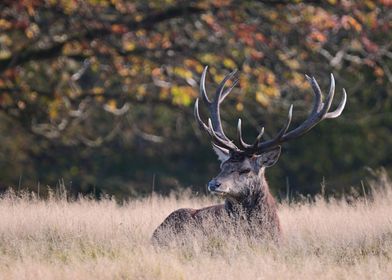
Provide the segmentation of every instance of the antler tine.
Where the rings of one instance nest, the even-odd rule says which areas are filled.
[[[253,145],[248,145],[250,144],[245,143],[242,137],[242,135],[241,120],[239,117],[238,121],[237,130],[238,140],[240,147],[240,148],[245,149],[249,149],[253,147]]]
[[[224,139],[223,139],[216,134],[213,128],[211,118],[209,118],[208,121],[208,125],[209,129],[208,132],[210,135],[214,143],[221,147],[229,149],[231,151],[240,151],[237,146],[234,145],[233,142],[229,141],[227,141]]]
[[[219,104],[223,101],[222,97],[221,97],[224,90],[224,88],[228,80],[232,78],[235,74],[237,70],[233,71],[227,75],[225,77],[219,85],[216,91],[216,94],[214,99],[209,105],[213,127],[215,131],[221,138],[225,140],[230,141],[225,134],[223,130],[223,129],[220,116],[220,109]],[[227,97],[228,93],[225,92]]]
[[[323,119],[324,117],[328,112],[331,106],[333,100],[335,89],[335,82],[333,74],[331,72],[330,77],[331,81],[330,85],[330,89],[328,95],[321,111],[320,110],[320,115],[321,115]]]
[[[347,94],[344,88],[343,91],[343,96],[341,101],[336,110],[332,112],[328,112],[325,116],[324,118],[326,119],[330,119],[335,118],[340,116],[345,106],[347,99]]]
[[[264,133],[264,127],[262,127],[257,137],[256,138],[256,142],[259,142],[261,139]]]
[[[262,127],[257,137],[256,138],[256,139],[252,146],[253,146],[253,150],[257,150],[256,151],[258,150],[258,146],[261,140],[263,135],[264,135],[264,127]]]
[[[200,82],[200,94],[204,102],[208,105],[212,104],[208,97],[206,92],[205,83],[206,75],[208,68],[208,66],[206,66],[203,71],[202,74]]]
[[[314,77],[310,77],[307,75],[305,75],[306,78],[311,85],[315,97],[314,101],[313,108],[310,114],[311,115],[315,114],[319,112],[322,106],[322,95],[321,90],[315,78]]]
[[[276,136],[276,137],[270,140],[260,143],[257,147],[258,150],[268,150],[269,148],[274,147],[283,142],[284,137],[291,123],[292,118],[293,104],[291,104],[288,114],[288,117],[284,126],[279,132]]]
[[[225,141],[225,140],[216,135],[213,129],[211,120],[209,117],[208,126],[202,121],[199,112],[199,98],[197,98],[195,102],[194,110],[194,114],[197,121],[201,129],[203,129],[209,134],[212,139],[213,143],[220,146],[221,147],[233,150],[233,149],[238,150],[238,149],[233,143],[229,141]]]
[[[195,102],[194,109],[194,115],[200,127],[201,128],[207,131],[208,132],[209,132],[209,128],[208,127],[201,119],[199,112],[199,98],[197,98]]]
[[[229,87],[221,94],[219,102],[222,102],[227,96],[231,91],[237,84],[239,81],[239,79],[235,79],[234,81],[233,79],[232,85]],[[231,77],[235,76],[234,75],[237,71],[238,70],[234,70],[233,72],[228,75],[234,74]]]
[[[235,69],[227,75],[225,77],[219,85],[216,92],[216,99],[213,101],[218,102],[224,101],[223,100],[230,92],[230,90],[227,93],[227,89],[225,92],[226,95],[223,98],[222,95],[225,85],[227,82],[229,80],[236,74],[237,70],[238,69]],[[232,89],[233,88],[232,85],[229,89]]]

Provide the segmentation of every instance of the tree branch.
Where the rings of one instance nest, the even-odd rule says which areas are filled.
[[[110,24],[115,23],[120,23],[128,27],[129,31],[133,31],[141,29],[150,29],[155,25],[161,22],[185,15],[199,14],[207,11],[204,9],[192,6],[181,6],[179,7],[171,7],[162,12],[155,12],[148,15],[142,20],[138,22],[133,20],[123,21],[112,21],[109,25],[103,21],[99,26],[80,31],[73,36],[69,36],[66,40],[54,43],[50,46],[46,48],[24,50],[15,54],[8,58],[0,60],[0,73],[4,71],[8,68],[23,64],[32,60],[40,60],[55,57],[61,54],[64,45],[69,42],[76,40],[88,39],[90,40],[108,35],[112,33]]]

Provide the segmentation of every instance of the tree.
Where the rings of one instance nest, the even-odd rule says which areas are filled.
[[[280,127],[277,116],[284,118],[288,104],[294,103],[295,116],[304,117],[311,102],[310,90],[303,73],[315,75],[324,89],[327,84],[329,73],[334,72],[339,90],[344,86],[350,95],[347,110],[340,121],[323,125],[310,135],[287,146],[282,164],[274,170],[273,178],[284,190],[285,176],[296,191],[315,192],[323,175],[328,179],[339,169],[338,180],[332,185],[353,184],[361,175],[352,176],[365,165],[372,167],[392,165],[387,150],[392,141],[390,130],[392,124],[391,109],[391,1],[327,1],[320,4],[316,1],[199,1],[195,3],[184,1],[40,1],[33,0],[20,2],[10,1],[1,4],[0,34],[0,108],[3,121],[2,162],[6,167],[0,174],[8,185],[23,173],[27,183],[35,185],[38,180],[51,185],[63,176],[75,191],[89,191],[95,186],[110,192],[130,193],[149,192],[152,174],[158,173],[160,189],[169,189],[179,185],[201,184],[216,171],[216,165],[207,163],[213,160],[208,142],[197,129],[192,119],[192,105],[198,94],[198,79],[205,64],[210,66],[210,91],[230,70],[240,69],[239,84],[223,114],[229,132],[239,114],[245,119],[245,136],[253,136],[259,126],[264,125],[272,132]]]

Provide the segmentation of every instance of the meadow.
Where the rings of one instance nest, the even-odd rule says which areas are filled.
[[[320,196],[313,200],[305,200],[294,203],[283,202],[279,204],[279,214],[283,230],[283,239],[279,245],[267,242],[253,242],[241,236],[233,237],[220,236],[220,240],[210,240],[206,237],[192,237],[185,246],[156,249],[150,244],[150,237],[155,227],[172,211],[181,207],[200,207],[218,202],[212,197],[198,197],[188,193],[167,197],[153,196],[120,204],[108,197],[99,201],[87,198],[70,201],[64,196],[43,200],[28,194],[23,195],[10,193],[3,195],[0,201],[0,279],[390,279],[392,272],[392,185],[384,173],[372,187],[372,192],[365,197],[353,199],[325,199]]]

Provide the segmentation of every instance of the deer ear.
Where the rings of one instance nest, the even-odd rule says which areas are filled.
[[[230,156],[229,152],[228,150],[216,145],[213,142],[212,144],[213,148],[218,157],[219,161],[222,163],[228,160]]]
[[[274,149],[267,152],[262,153],[262,154],[257,156],[256,159],[257,166],[260,168],[263,167],[270,167],[274,165],[278,160],[281,152],[281,147],[279,146],[275,148]]]

